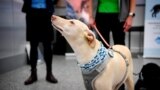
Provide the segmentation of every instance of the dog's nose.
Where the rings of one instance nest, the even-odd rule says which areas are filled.
[[[52,15],[51,19],[54,20],[56,19],[56,16],[54,15]]]

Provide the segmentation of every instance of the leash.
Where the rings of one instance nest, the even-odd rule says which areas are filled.
[[[123,57],[126,64],[126,71],[124,76],[121,82],[116,86],[116,90],[118,90],[118,88],[122,85],[125,78],[127,74],[128,70],[129,63],[128,62],[126,59],[126,57],[121,53],[120,52],[113,49],[112,48],[103,37],[99,31],[96,26],[96,24],[95,24],[91,27],[94,29],[95,29],[98,34],[108,48],[110,48],[114,51],[118,53]]]
[[[95,29],[98,34],[101,38],[108,48],[112,48],[106,41],[101,34],[97,28],[95,24],[91,27],[94,29]],[[134,76],[138,76],[140,73],[141,72],[137,73],[133,73]]]
[[[99,31],[96,26],[96,24],[92,25],[92,28],[95,29],[98,34],[102,40],[108,48],[112,48],[103,37]]]

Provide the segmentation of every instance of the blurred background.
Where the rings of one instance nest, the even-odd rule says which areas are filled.
[[[27,77],[26,72],[29,72],[29,67],[27,63],[28,61],[28,56],[26,46],[28,44],[26,41],[26,33],[25,28],[26,30],[25,14],[21,12],[22,4],[23,4],[23,0],[0,0],[0,89],[3,90],[45,90],[43,89],[50,90],[67,90],[66,86],[67,88],[68,86],[68,90],[83,90],[84,88],[81,78],[80,71],[76,65],[74,54],[72,50],[68,44],[62,36],[57,32],[55,34],[55,39],[53,43],[54,50],[53,57],[53,67],[54,72],[59,72],[56,74],[62,83],[58,86],[53,85],[53,87],[42,81],[34,86],[27,87],[23,86],[23,82],[26,78],[23,77]],[[145,8],[145,4],[144,0],[136,0],[138,1],[136,7],[136,15],[134,19],[133,27],[131,31],[126,33],[126,44],[130,49],[133,55],[135,68],[135,72],[138,73],[141,69],[143,64],[145,64],[149,62],[153,62],[159,64],[160,66],[160,59],[155,58],[157,59],[152,58],[148,59],[143,58],[143,54],[144,34],[144,28]],[[63,0],[59,0],[58,4],[54,6],[55,8],[55,15],[59,15],[60,16],[65,17],[66,12],[65,8],[65,4]],[[64,79],[59,75],[66,75],[69,77],[77,79],[78,76],[80,81],[75,80]],[[70,84],[75,82],[79,85],[67,86],[63,85],[66,81],[64,80],[68,80],[69,85]],[[44,73],[42,72],[46,70],[41,69],[44,67],[41,63],[39,67],[40,69],[40,73]],[[93,0],[94,2],[94,6],[96,6],[97,0]],[[65,71],[65,68],[70,68],[69,72]],[[76,75],[70,75],[71,71],[75,72],[74,74]],[[41,47],[39,47],[40,51],[41,54],[42,52]],[[135,76],[135,80],[137,80],[138,76]],[[97,10],[93,6],[93,10]],[[14,83],[10,83],[8,82],[13,82],[11,81],[15,81]],[[41,83],[46,84],[41,86]],[[41,62],[43,63],[43,59]],[[44,78],[43,75],[42,78]],[[61,67],[64,66],[63,68]],[[11,75],[12,77],[9,76]],[[3,83],[5,82],[6,84]],[[55,88],[57,89],[52,89]]]

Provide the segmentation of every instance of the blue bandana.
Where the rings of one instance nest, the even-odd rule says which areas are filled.
[[[107,49],[102,45],[104,44],[101,44],[101,46],[98,50],[96,55],[91,61],[86,64],[80,65],[81,69],[82,69],[82,73],[84,74],[88,74],[92,72],[96,69],[103,63],[108,59],[106,58],[112,57],[110,53],[112,53],[112,51]]]

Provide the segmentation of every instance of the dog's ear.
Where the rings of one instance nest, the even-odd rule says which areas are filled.
[[[96,44],[96,40],[94,35],[93,32],[92,32],[88,30],[85,31],[85,36],[87,40],[89,45],[93,48],[94,48]]]

